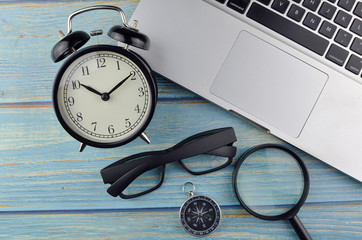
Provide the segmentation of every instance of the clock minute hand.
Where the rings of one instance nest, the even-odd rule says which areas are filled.
[[[102,94],[93,88],[89,86],[83,84],[79,84],[88,90],[100,96],[102,96]]]
[[[128,79],[129,79],[132,74],[129,75],[124,79],[117,84],[110,92],[108,92],[109,95],[117,89]]]

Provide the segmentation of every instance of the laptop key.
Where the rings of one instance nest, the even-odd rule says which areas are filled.
[[[358,2],[358,3],[354,11],[353,12],[354,14],[362,18],[362,2]]]
[[[337,34],[335,38],[335,41],[343,46],[347,47],[350,42],[352,38],[352,34],[349,33],[341,29],[340,29]]]
[[[322,16],[330,20],[333,16],[336,10],[336,7],[326,2],[324,2],[321,7],[318,13]]]
[[[362,59],[352,54],[348,62],[347,63],[345,68],[353,73],[357,75],[360,73],[362,66]]]
[[[348,55],[348,51],[334,44],[332,44],[329,50],[326,55],[326,58],[331,61],[335,63],[340,66],[343,66],[345,62]]]
[[[242,14],[244,13],[250,2],[250,0],[230,0],[227,2],[227,6],[232,9]]]
[[[309,12],[303,22],[303,24],[313,30],[316,30],[321,20],[321,18],[317,16],[312,13]]]
[[[215,0],[218,2],[224,4],[226,1],[227,0]]]
[[[359,54],[360,55],[362,55],[362,40],[356,37],[353,42],[350,49],[355,52]]]
[[[341,25],[341,26],[346,28],[349,24],[352,18],[352,16],[345,12],[341,10],[340,10],[337,15],[334,21],[338,24]]]
[[[352,8],[355,2],[355,0],[339,0],[338,4],[337,5],[343,8],[348,11],[350,11]]]
[[[254,2],[251,6],[247,13],[247,17],[274,31],[295,42],[318,54],[322,56],[325,52],[329,44],[329,41],[318,35],[310,31],[280,15]]]
[[[360,36],[362,36],[362,21],[358,19],[355,19],[352,24],[350,30],[355,33],[359,35]]]
[[[274,0],[274,1],[271,7],[277,11],[283,14],[284,14],[287,8],[288,8],[289,2],[288,0]]]
[[[293,4],[287,14],[287,16],[293,19],[298,22],[300,22],[305,12],[305,10],[297,5]]]
[[[321,1],[322,0],[304,0],[303,4],[302,5],[307,8],[311,10],[312,11],[316,11],[316,10],[318,7]]]
[[[319,34],[320,33],[325,36],[329,38],[330,39],[332,38],[337,28],[335,25],[327,21],[324,21],[322,24],[322,25],[319,30]]]

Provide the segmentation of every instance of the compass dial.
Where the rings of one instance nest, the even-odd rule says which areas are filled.
[[[183,204],[180,210],[180,218],[183,228],[190,234],[194,236],[206,236],[210,234],[215,231],[221,220],[221,211],[219,205],[212,199],[206,196],[198,195],[190,198]]]

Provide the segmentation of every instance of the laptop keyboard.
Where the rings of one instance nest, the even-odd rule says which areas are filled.
[[[270,29],[299,44],[313,52],[325,58],[343,69],[361,77],[362,61],[362,2],[354,0],[328,0],[324,1],[318,0],[259,0],[255,1],[247,0],[214,0],[222,4],[226,4],[226,6]]]

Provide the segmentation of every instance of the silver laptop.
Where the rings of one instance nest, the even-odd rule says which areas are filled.
[[[142,0],[131,19],[139,20],[138,28],[151,39],[151,47],[149,51],[138,51],[150,64],[153,70],[203,97],[232,112],[244,117],[261,126],[274,135],[305,151],[353,177],[362,181],[362,81],[361,73],[362,63],[362,1],[346,0],[330,0],[326,1],[314,0],[260,0],[256,1],[244,0]]]

